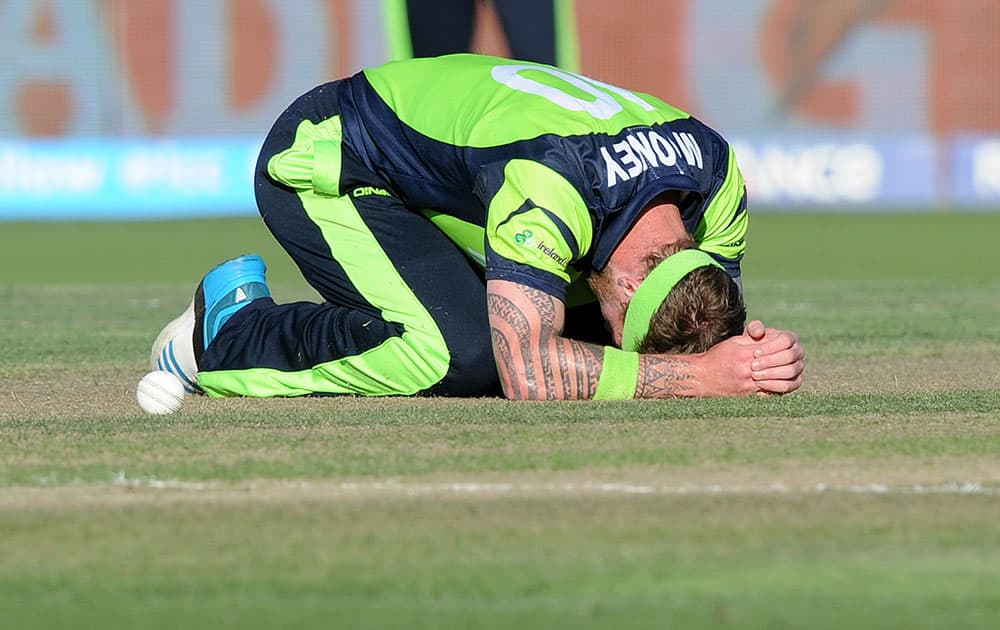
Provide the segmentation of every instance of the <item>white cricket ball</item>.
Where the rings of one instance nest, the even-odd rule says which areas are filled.
[[[162,415],[173,413],[179,410],[183,403],[185,391],[183,384],[176,376],[166,371],[152,371],[147,374],[139,381],[136,391],[136,398],[139,405],[143,410],[151,414]]]

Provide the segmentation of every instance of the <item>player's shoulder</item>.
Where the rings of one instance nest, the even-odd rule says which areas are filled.
[[[432,57],[419,57],[390,61],[381,65],[365,68],[361,73],[370,79],[381,81],[385,80],[396,81],[421,80],[448,81],[462,78],[471,74],[489,73],[496,65],[513,63],[511,60],[472,53],[455,53]]]

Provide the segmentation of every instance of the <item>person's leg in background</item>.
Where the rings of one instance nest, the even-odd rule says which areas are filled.
[[[571,71],[579,70],[575,16],[572,0],[493,0],[513,58],[555,65]]]
[[[392,58],[427,57],[469,51],[474,31],[477,0],[384,0],[383,9],[388,26],[389,44]]]
[[[477,7],[483,0],[383,0],[391,58],[423,57],[470,51],[475,29]],[[573,0],[493,0],[513,58],[555,65],[573,71],[579,70],[577,35]]]

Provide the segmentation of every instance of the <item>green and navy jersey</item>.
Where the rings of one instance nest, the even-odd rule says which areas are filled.
[[[566,300],[567,287],[591,269],[600,270],[647,204],[667,190],[686,191],[681,218],[696,242],[720,261],[734,278],[739,277],[747,220],[745,187],[730,146],[719,134],[686,113],[655,98],[545,65],[477,55],[462,54],[395,62],[360,73],[334,85],[344,141],[372,171],[381,176],[404,203],[423,212],[485,269],[486,277],[516,281]]]

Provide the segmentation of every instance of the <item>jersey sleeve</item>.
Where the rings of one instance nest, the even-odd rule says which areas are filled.
[[[735,280],[741,276],[740,265],[746,247],[746,234],[748,223],[747,201],[745,182],[736,162],[734,151],[728,147],[728,164],[724,177],[710,198],[704,214],[693,235],[698,247],[712,255],[728,272]]]
[[[572,272],[570,265],[590,251],[593,238],[593,222],[589,211],[581,195],[568,180],[547,166],[530,160],[518,159],[488,167],[482,175],[479,188],[487,209],[486,230],[486,258],[485,275],[487,279],[502,279],[530,286],[565,301]]]

